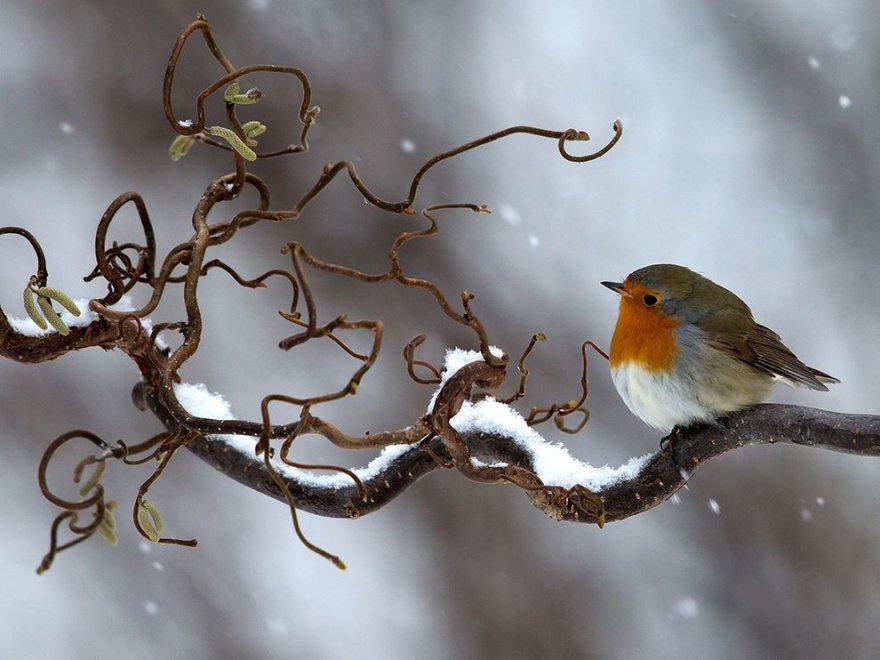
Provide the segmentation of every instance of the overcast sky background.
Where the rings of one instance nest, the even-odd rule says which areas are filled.
[[[613,119],[622,118],[625,136],[607,157],[580,166],[561,160],[552,141],[518,136],[438,166],[425,180],[417,203],[486,202],[490,217],[453,212],[441,218],[441,234],[403,253],[411,273],[435,279],[451,297],[468,288],[495,344],[516,355],[537,330],[549,335],[533,356],[529,406],[577,396],[580,343],[588,337],[607,347],[616,314],[616,297],[598,284],[656,261],[685,264],[740,294],[804,361],[843,380],[828,393],[777,391],[773,399],[848,412],[879,413],[877,396],[880,211],[880,20],[872,0],[679,3],[536,2],[283,2],[276,0],[129,3],[10,1],[0,22],[4,159],[0,168],[0,224],[22,225],[38,236],[48,256],[51,281],[75,297],[103,295],[101,286],[81,282],[94,265],[94,229],[106,205],[125,190],[139,190],[151,211],[161,250],[188,238],[192,208],[208,181],[231,168],[227,156],[197,146],[178,164],[166,157],[172,134],[162,114],[160,83],[178,30],[203,10],[232,62],[291,64],[308,72],[321,113],[307,155],[253,167],[270,182],[278,208],[291,203],[313,182],[325,162],[353,158],[365,182],[384,198],[403,198],[414,170],[432,154],[513,124],[588,130],[597,147],[610,137]],[[880,652],[880,522],[876,516],[880,464],[868,459],[793,447],[744,448],[716,460],[698,471],[678,501],[602,530],[550,521],[513,488],[477,486],[450,472],[432,474],[386,508],[356,523],[302,516],[309,538],[343,557],[350,569],[342,573],[298,545],[285,507],[223,477],[190,455],[179,455],[151,491],[171,534],[199,539],[198,549],[144,545],[120,512],[120,543],[115,549],[96,539],[60,556],[47,576],[35,576],[55,510],[40,496],[35,473],[41,452],[56,435],[77,427],[133,442],[157,432],[158,424],[129,403],[137,370],[120,355],[92,351],[36,367],[0,363],[3,444],[0,521],[0,657],[380,658],[689,657],[876,657]],[[201,287],[208,328],[201,348],[181,376],[227,394],[240,417],[256,418],[266,392],[317,393],[341,386],[353,367],[331,351],[281,354],[275,344],[292,330],[274,314],[288,295],[281,286],[243,293],[218,274]],[[382,359],[353,400],[318,412],[351,433],[404,426],[422,414],[431,390],[407,381],[399,354],[409,337],[428,332],[422,356],[438,363],[446,346],[472,347],[472,336],[446,322],[425,295],[392,287],[362,287],[314,276],[322,316],[380,317],[389,324]],[[317,255],[375,271],[404,220],[371,209],[341,176],[297,223],[250,229],[223,255],[247,274],[288,265],[278,246],[297,239]],[[600,360],[591,361],[591,422],[581,435],[561,438],[584,461],[615,464],[656,448],[660,437],[624,409]],[[267,122],[266,147],[291,142],[299,96],[286,79],[259,78],[265,97],[253,115]],[[34,259],[16,238],[0,241],[0,305],[14,316]],[[196,38],[186,50],[175,107],[181,117],[193,114],[191,99],[220,73]],[[111,465],[104,482],[125,511],[147,472]],[[341,457],[312,438],[302,442],[297,456],[362,464],[370,457]],[[170,321],[181,315],[174,291],[157,316]]]

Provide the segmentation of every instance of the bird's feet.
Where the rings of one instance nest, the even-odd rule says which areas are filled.
[[[680,468],[682,467],[678,460],[677,444],[683,437],[686,431],[693,430],[700,426],[707,426],[719,431],[725,431],[729,426],[727,417],[707,420],[694,423],[688,426],[675,426],[669,434],[660,440],[660,451],[668,451],[673,463]]]
[[[676,425],[668,435],[661,439],[660,444],[660,450],[669,452],[674,463],[678,465],[676,457],[676,440],[680,438],[683,433],[684,427]]]

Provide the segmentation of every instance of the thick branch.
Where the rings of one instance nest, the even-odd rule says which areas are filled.
[[[780,443],[811,446],[868,456],[880,456],[880,416],[836,413],[796,406],[765,404],[730,416],[718,426],[698,426],[678,432],[672,438],[673,451],[666,449],[651,456],[635,476],[597,491],[605,503],[605,521],[620,520],[654,507],[674,494],[697,468],[711,458],[741,446]],[[368,497],[362,500],[354,484],[338,487],[317,487],[290,480],[286,481],[299,509],[330,517],[356,517],[376,510],[402,493],[420,477],[441,467],[435,458],[450,459],[439,438],[417,444],[390,462],[386,468],[364,482]],[[54,334],[43,337],[30,337],[13,332],[0,313],[1,355],[22,362],[35,362],[54,358],[75,348],[90,346],[114,347],[120,340],[119,326],[103,320],[72,329],[67,338]],[[229,477],[276,499],[285,499],[260,460],[198,431],[194,423],[189,429],[196,432],[186,447]],[[460,434],[472,456],[486,463],[504,462],[536,472],[531,455],[510,438],[471,432]],[[566,495],[567,489],[548,483],[545,488],[526,492],[534,504],[556,519],[596,523],[595,517],[575,506]],[[177,426],[174,417],[157,397],[146,396],[144,401],[170,431]],[[258,431],[261,425],[234,420],[217,421],[214,433]],[[282,436],[289,429],[278,426],[273,436]],[[55,349],[48,348],[50,342],[58,345]]]
[[[822,448],[868,456],[880,456],[880,416],[835,413],[797,406],[765,404],[730,416],[718,427],[704,425],[684,430],[674,435],[673,450],[665,449],[654,454],[634,477],[607,487],[597,493],[605,501],[605,521],[621,520],[649,509],[672,496],[698,467],[710,459],[733,449],[747,445],[783,443]],[[360,501],[355,487],[329,488],[306,487],[295,481],[287,481],[299,509],[330,517],[356,517],[376,510],[400,494],[420,477],[440,467],[427,450],[444,457],[443,445],[435,438],[427,445],[415,445],[389,464],[387,468],[364,484],[369,496],[367,502]],[[223,443],[200,437],[186,446],[195,454],[235,480],[279,500],[283,497],[259,460],[244,455]],[[509,438],[475,433],[461,434],[474,456],[485,462],[503,461],[534,471],[530,455]],[[583,522],[597,522],[580,509],[569,508],[553,484],[545,484],[548,488],[528,493],[534,504],[556,519]]]
[[[653,455],[635,478],[614,485],[601,492],[606,508],[606,521],[620,520],[647,510],[669,498],[682,486],[696,469],[707,461],[726,452],[743,446],[782,443],[821,448],[867,456],[880,456],[880,416],[838,413],[791,405],[763,404],[735,414],[722,421],[719,428],[708,425],[700,425],[675,434],[672,441],[672,451],[665,450]],[[560,519],[571,520],[569,515]]]
[[[73,351],[98,346],[109,349],[114,347],[120,336],[119,328],[117,324],[102,320],[80,326],[72,327],[69,334],[49,333],[39,336],[26,335],[15,331],[0,307],[0,357],[23,363],[37,363],[52,360]]]

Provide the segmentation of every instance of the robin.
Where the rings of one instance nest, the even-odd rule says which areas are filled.
[[[749,307],[735,294],[685,267],[669,264],[656,264],[634,271],[622,282],[601,282],[620,295],[619,315],[611,342],[609,359],[613,382],[628,408],[646,423],[666,432],[698,422],[708,422],[759,403],[765,399],[775,380],[790,386],[827,391],[826,383],[839,383],[838,379],[804,364],[781,341],[776,333],[754,321]]]

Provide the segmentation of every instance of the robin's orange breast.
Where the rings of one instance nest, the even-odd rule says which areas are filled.
[[[623,296],[620,302],[619,315],[611,341],[609,358],[611,368],[614,369],[626,362],[634,363],[649,372],[669,372],[675,368],[679,350],[676,343],[675,332],[677,321],[664,314],[658,309],[648,309],[628,296]]]

